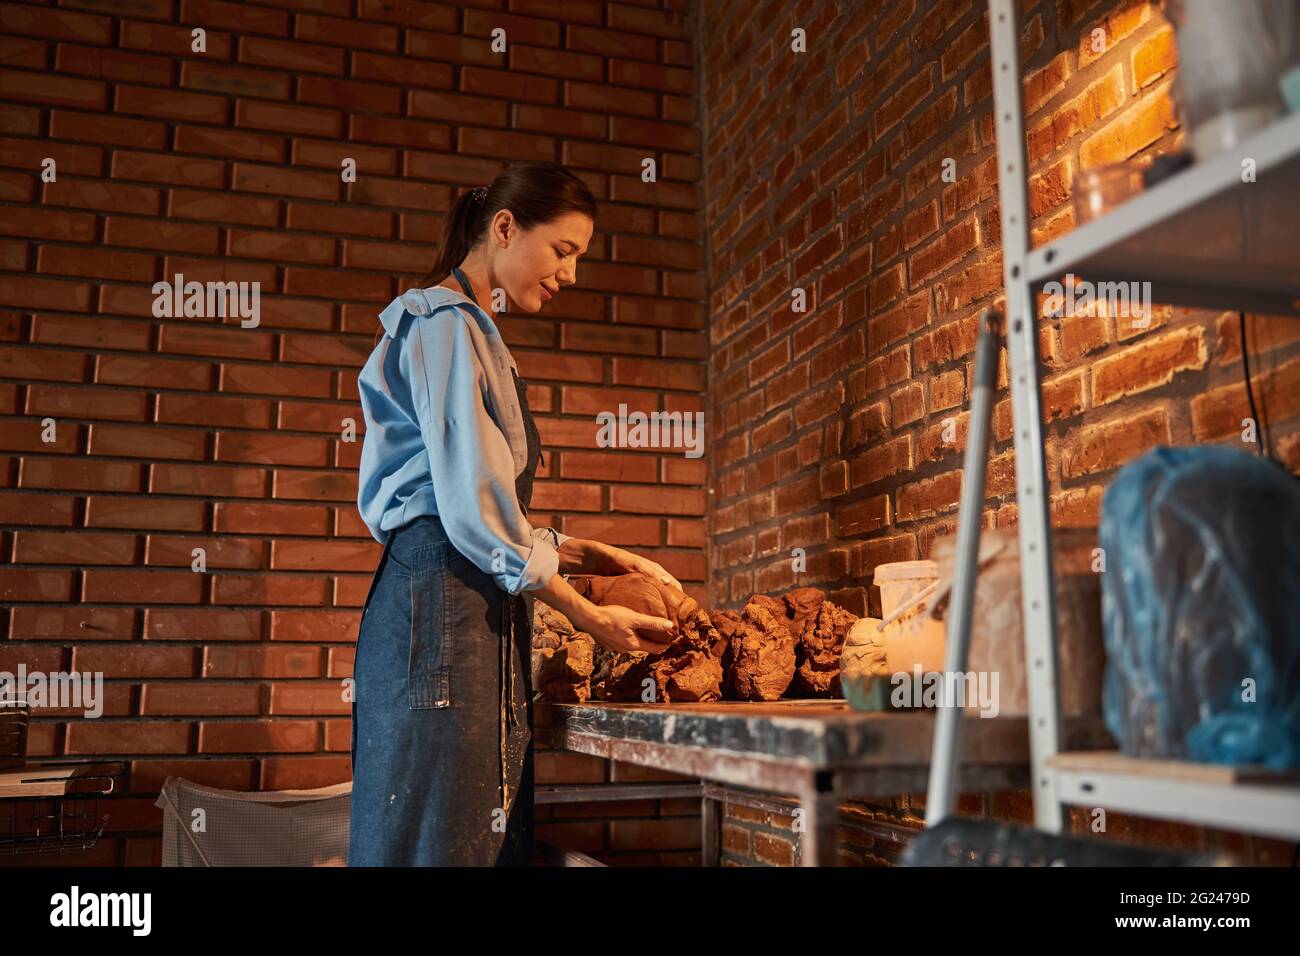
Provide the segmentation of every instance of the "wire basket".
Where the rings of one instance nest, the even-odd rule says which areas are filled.
[[[67,782],[66,793],[57,796],[11,797],[0,799],[0,856],[84,851],[93,847],[103,832],[109,817],[107,813],[100,822],[100,799],[115,791],[120,770],[109,770],[91,765],[75,764],[86,769],[70,777],[50,773],[51,769],[73,765],[66,763],[44,763],[29,767],[30,774],[23,777],[24,782]]]

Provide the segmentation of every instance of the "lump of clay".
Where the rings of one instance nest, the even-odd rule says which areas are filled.
[[[785,605],[786,616],[791,620],[790,627],[793,634],[802,635],[809,621],[813,619],[825,598],[825,592],[815,587],[800,587],[787,592],[782,599]]]
[[[641,701],[646,679],[649,675],[649,655],[646,651],[615,655],[602,648],[602,660],[591,680],[592,693],[599,700],[629,702]]]
[[[806,624],[799,638],[803,652],[793,682],[795,692],[812,697],[839,697],[841,657],[846,636],[859,617],[830,601],[822,601]]]
[[[535,651],[534,686],[540,691],[541,699],[560,702],[584,702],[590,699],[590,676],[593,668],[592,653],[594,644],[580,641],[565,642],[558,650],[544,649]]]
[[[727,609],[709,611],[711,621],[722,636],[729,639],[738,631],[742,621],[741,611]]]
[[[778,700],[790,685],[796,669],[795,654],[796,639],[789,629],[781,602],[760,595],[751,600],[741,611],[739,623],[727,624],[732,633],[729,643],[732,663],[730,689],[737,699],[755,701]],[[778,607],[780,616],[772,611],[772,604]]]
[[[672,620],[676,627],[669,646],[658,654],[642,652],[614,655],[602,649],[598,650],[592,686],[596,698],[619,701],[642,701],[647,699],[647,678],[654,682],[654,702],[707,701],[720,699],[723,674],[722,657],[727,643],[694,599],[677,589],[653,580],[638,572],[610,577],[596,576],[589,579],[584,596],[602,606],[621,605],[643,613]]]
[[[723,646],[721,661],[724,673],[723,686],[724,697],[734,699],[731,676],[734,669],[734,655],[736,644],[735,638],[739,635],[742,623],[741,611],[727,609],[708,611],[711,621],[718,632]]]
[[[792,590],[783,595],[780,602],[781,610],[788,622],[788,626],[796,639],[795,650],[795,658],[796,672],[803,667],[805,659],[805,646],[800,637],[808,623],[816,614],[817,610],[825,599],[825,592],[820,589],[812,587],[800,587]],[[791,691],[801,691],[797,679],[792,685]],[[801,692],[793,696],[802,696]]]
[[[662,657],[651,666],[651,673],[655,680],[660,699],[664,702],[704,702],[720,700],[722,696],[723,671],[720,659],[698,650],[692,650],[673,658]]]
[[[670,645],[650,666],[650,672],[656,682],[659,700],[666,702],[690,701],[699,702],[719,700],[722,696],[723,667],[722,659],[727,643],[713,625],[708,614],[696,606],[695,611],[679,621],[677,635]]]
[[[684,592],[652,579],[638,572],[614,576],[588,576],[579,584],[575,584],[575,589],[595,605],[620,605],[641,613],[672,620],[679,628],[699,610],[698,602]]]
[[[533,687],[543,701],[586,702],[591,696],[590,679],[593,671],[595,643],[591,635],[576,630],[564,615],[541,602],[536,602],[536,611],[533,621],[532,650]]]
[[[747,603],[756,605],[763,608],[775,617],[779,619],[788,619],[787,607],[783,601],[764,594],[756,594],[751,597]]]
[[[592,680],[593,693],[597,699],[613,701],[662,703],[683,702],[707,702],[721,699],[723,671],[721,660],[710,653],[693,646],[689,637],[674,642],[667,650],[655,656],[643,651],[617,655],[608,654]],[[647,693],[651,685],[647,681],[653,682],[653,694]]]

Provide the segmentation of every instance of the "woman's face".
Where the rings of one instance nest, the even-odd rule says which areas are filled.
[[[593,220],[581,213],[567,213],[552,221],[527,230],[522,230],[508,210],[499,210],[491,225],[493,237],[490,271],[493,286],[503,288],[511,301],[523,311],[534,313],[563,287],[576,283],[577,260],[586,253],[594,228]]]

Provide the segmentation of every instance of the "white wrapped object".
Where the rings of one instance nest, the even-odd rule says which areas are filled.
[[[1168,11],[1176,31],[1180,65],[1176,91],[1181,118],[1189,127],[1192,150],[1199,161],[1229,149],[1272,121],[1283,109],[1278,80],[1297,59],[1298,0],[1169,0]]]
[[[155,805],[164,809],[162,866],[346,866],[350,817],[351,781],[320,789],[279,791],[233,791],[204,786],[178,777],[167,777]]]

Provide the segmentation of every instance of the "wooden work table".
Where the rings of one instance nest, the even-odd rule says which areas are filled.
[[[539,742],[556,748],[613,759],[712,781],[797,797],[803,811],[799,856],[801,866],[834,865],[838,805],[846,800],[926,792],[935,719],[931,711],[859,712],[842,700],[786,700],[763,703],[734,702],[654,704],[600,702],[534,704],[534,726]],[[974,712],[962,722],[960,792],[1026,788],[1029,784],[1028,722],[1024,715],[981,718]],[[1108,749],[1114,745],[1099,716],[1063,719],[1063,749]],[[702,805],[704,865],[719,865],[719,802],[704,791]]]

